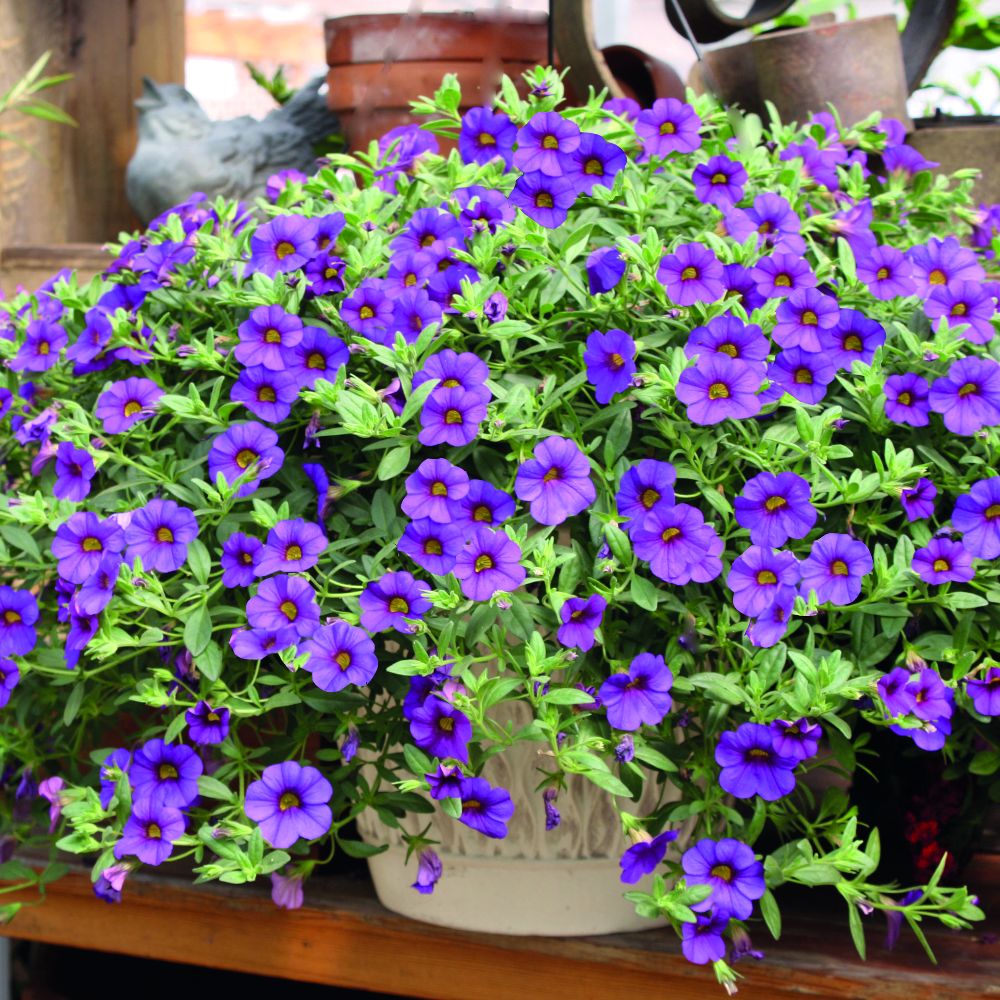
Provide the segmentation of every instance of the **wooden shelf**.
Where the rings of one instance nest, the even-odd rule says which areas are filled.
[[[440,1000],[499,1000],[532,995],[552,1000],[595,1000],[624,995],[637,1000],[695,1000],[722,995],[708,970],[685,962],[672,932],[666,929],[634,934],[576,939],[504,937],[446,930],[393,915],[377,902],[367,882],[343,877],[317,877],[308,884],[304,908],[291,912],[274,907],[265,884],[239,888],[217,885],[195,887],[180,879],[141,874],[129,879],[122,904],[111,905],[94,898],[86,872],[76,871],[51,886],[44,904],[25,907],[2,932],[6,936],[337,986]],[[870,961],[863,963],[853,954],[842,905],[828,915],[786,913],[783,940],[773,943],[762,926],[755,932],[755,945],[767,952],[764,962],[739,962],[741,1000],[977,1000],[1000,995],[1000,945],[996,918],[984,929],[962,933],[933,929],[928,934],[941,965],[932,967],[905,930],[893,954],[882,948],[885,923],[874,915],[866,920]],[[1000,859],[978,860],[967,880],[988,898],[1000,899]]]

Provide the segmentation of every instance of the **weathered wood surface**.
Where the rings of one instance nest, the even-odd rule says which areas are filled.
[[[80,123],[77,129],[9,114],[0,125],[33,148],[34,156],[10,141],[0,141],[0,246],[105,241],[137,225],[125,198],[124,169],[135,147],[136,112],[132,102],[140,95],[143,74],[161,81],[184,81],[184,0],[0,0],[0,90],[7,90],[46,49],[53,53],[46,74],[73,73],[74,79],[42,95],[69,112]]]
[[[60,246],[48,245],[18,245],[0,249],[0,289],[10,295],[21,285],[30,292],[65,267],[77,271],[80,285],[108,266],[112,258],[99,244],[65,244]]]
[[[87,876],[79,871],[54,884],[44,905],[24,908],[3,932],[9,936],[339,986],[443,1000],[501,1000],[508,997],[544,997],[548,1000],[599,1000],[622,995],[638,1000],[697,1000],[720,995],[708,969],[691,966],[681,957],[674,935],[668,930],[584,939],[520,938],[449,931],[394,916],[379,905],[365,881],[319,877],[308,884],[306,905],[298,911],[284,911],[272,905],[265,887],[194,887],[179,879],[141,875],[130,879],[122,905],[108,905],[93,897]],[[863,964],[852,952],[842,905],[826,916],[786,912],[783,940],[775,945],[762,927],[755,932],[755,944],[767,951],[765,962],[740,962],[742,1000],[977,1000],[1000,995],[1000,946],[996,938],[997,922],[973,933],[930,932],[941,965],[932,967],[905,932],[896,953],[882,949],[883,921],[868,917],[869,962]],[[996,859],[970,872],[969,881],[985,893],[987,914],[1000,894]]]

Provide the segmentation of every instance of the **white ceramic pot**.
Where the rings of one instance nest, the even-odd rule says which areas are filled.
[[[536,791],[544,744],[522,742],[489,759],[482,774],[492,783],[508,789],[516,806],[505,840],[490,839],[441,812],[408,816],[402,822],[410,834],[432,823],[428,836],[440,842],[435,848],[443,864],[443,874],[432,894],[421,894],[412,888],[417,869],[415,856],[405,865],[406,850],[400,830],[386,826],[372,809],[365,812],[357,820],[360,836],[369,844],[389,844],[389,850],[368,860],[378,898],[388,909],[414,919],[458,929],[517,935],[580,936],[655,929],[663,924],[637,916],[633,904],[622,897],[631,888],[620,881],[619,859],[628,846],[611,796],[581,776],[572,776],[555,803],[561,815],[561,825],[547,832],[541,794]],[[650,780],[640,802],[620,801],[625,810],[642,817],[655,808],[658,801],[676,801],[680,793],[668,783],[661,798]]]

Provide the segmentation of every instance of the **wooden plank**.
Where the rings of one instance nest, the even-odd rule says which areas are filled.
[[[51,886],[44,904],[24,908],[2,932],[9,936],[338,986],[394,993],[437,1000],[488,1000],[525,995],[555,1000],[600,1000],[624,994],[636,1000],[697,1000],[716,995],[710,970],[689,965],[680,955],[671,931],[577,939],[507,937],[446,930],[395,916],[376,903],[367,884],[341,877],[314,879],[307,887],[307,905],[295,912],[277,909],[263,887],[193,886],[178,879],[140,874],[129,879],[122,905],[109,905],[94,899],[86,874],[77,872]],[[745,977],[738,995],[745,1000],[977,1000],[1000,995],[1000,945],[986,933],[930,933],[942,965],[933,968],[905,935],[896,954],[885,953],[869,930],[871,959],[866,965],[852,955],[842,906],[828,919],[786,914],[786,939],[776,946],[761,927],[754,943],[768,952],[765,962],[738,965]],[[882,922],[872,925],[881,937]]]
[[[99,244],[65,244],[61,245],[17,245],[0,248],[0,288],[11,295],[19,285],[29,290],[33,290],[63,268],[70,268],[78,272],[80,283],[89,279],[108,266],[112,258]]]

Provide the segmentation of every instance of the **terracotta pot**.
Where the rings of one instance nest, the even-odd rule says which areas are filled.
[[[907,142],[918,150],[928,160],[939,163],[938,172],[948,174],[962,168],[975,167],[981,171],[979,179],[975,182],[974,193],[978,202],[988,204],[1000,202],[1000,172],[996,169],[1000,160],[1000,118],[993,116],[924,119],[915,121],[915,130],[907,136]]]
[[[518,79],[523,72],[547,61],[547,23],[545,18],[489,14],[444,13],[411,15],[399,14],[347,16],[326,20],[328,103],[341,119],[350,149],[364,149],[391,128],[418,120],[409,111],[411,101],[422,95],[431,96],[447,73],[456,73],[462,88],[461,110],[489,103],[503,74]]]
[[[637,48],[627,45],[615,45],[603,49],[602,54],[610,71],[626,96],[633,98],[643,107],[650,107],[655,99],[671,97],[684,100],[685,85],[671,66]]]

